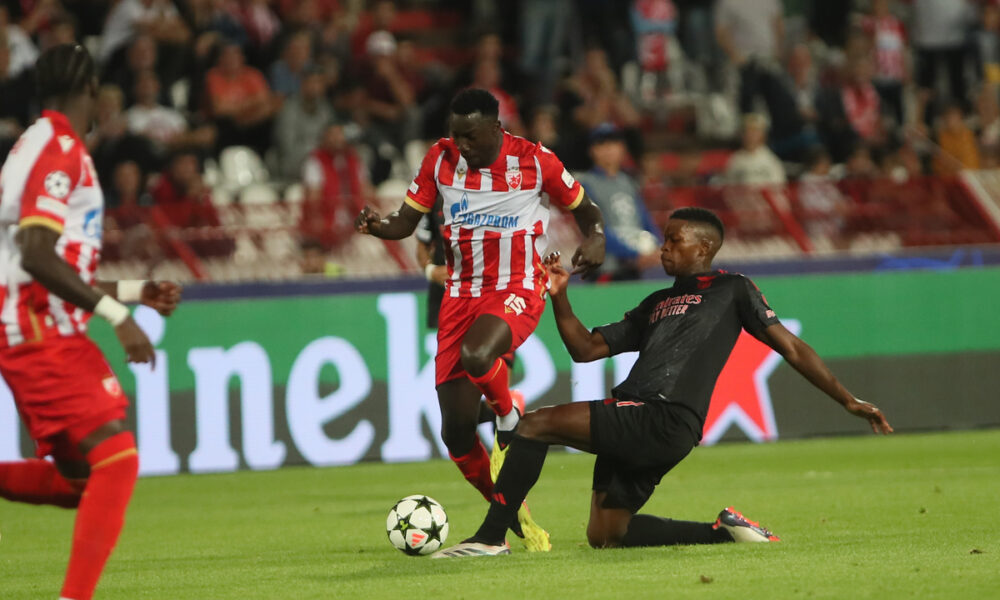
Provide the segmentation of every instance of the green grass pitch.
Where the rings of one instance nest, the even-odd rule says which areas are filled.
[[[971,432],[727,445],[696,449],[661,485],[643,512],[694,520],[711,520],[729,503],[784,537],[781,543],[595,551],[586,546],[584,530],[589,503],[591,456],[553,452],[530,499],[536,519],[552,532],[554,551],[543,555],[525,553],[511,535],[514,556],[440,561],[405,555],[391,547],[384,532],[384,516],[397,499],[412,493],[427,493],[442,502],[450,516],[452,544],[473,533],[486,506],[449,461],[320,469],[296,468],[267,472],[140,479],[123,536],[98,590],[97,599],[156,599],[495,598],[582,599],[599,598],[960,598],[1000,598],[1000,430]],[[0,501],[0,599],[57,598],[68,549],[73,513],[54,508],[25,506]]]

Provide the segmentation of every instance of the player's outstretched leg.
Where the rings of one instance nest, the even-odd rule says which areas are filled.
[[[52,462],[39,459],[0,463],[0,497],[17,502],[54,505],[65,508],[74,508],[78,506],[83,486],[80,482],[68,480],[62,476]]]
[[[135,484],[138,472],[138,457],[134,437],[131,432],[123,431],[99,442],[85,454],[91,473],[78,509],[75,524],[71,554],[61,597],[67,600],[91,600],[99,578],[123,527],[125,512]]]
[[[497,416],[498,431],[510,432],[516,427],[519,416],[513,409],[513,401],[509,387],[509,369],[502,356],[511,351],[513,336],[510,326],[501,318],[492,314],[483,314],[477,318],[463,337],[460,350],[462,366],[472,382],[478,387]]]
[[[625,547],[727,543],[732,542],[765,542],[780,541],[780,538],[759,524],[746,518],[731,506],[720,512],[715,523],[707,523],[682,521],[642,514],[634,515],[629,522],[627,530],[618,545]]]

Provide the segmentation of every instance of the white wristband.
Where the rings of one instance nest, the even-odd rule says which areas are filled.
[[[93,312],[110,323],[115,328],[130,317],[130,311],[125,305],[119,302],[109,295],[104,295],[96,305]]]
[[[433,282],[433,276],[435,268],[438,266],[432,263],[428,263],[425,267],[424,271],[425,273],[425,278],[429,281]]]
[[[123,302],[139,302],[142,296],[142,292],[147,280],[121,280],[117,282],[117,289],[116,293],[118,301]]]

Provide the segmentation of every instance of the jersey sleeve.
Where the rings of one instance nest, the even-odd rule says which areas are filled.
[[[435,172],[438,161],[444,149],[440,141],[428,151],[423,160],[419,170],[409,187],[404,201],[409,206],[423,213],[431,212],[437,195],[437,187],[435,179]]]
[[[20,227],[39,225],[62,233],[68,211],[68,203],[70,194],[80,181],[82,173],[82,163],[81,156],[77,147],[64,152],[59,143],[50,143],[41,153],[27,178],[21,200]]]
[[[630,351],[638,351],[641,342],[644,324],[648,322],[648,316],[645,302],[626,313],[621,321],[594,328],[593,332],[601,334],[608,346],[611,356]]]
[[[737,292],[737,308],[741,324],[746,331],[755,337],[760,338],[766,328],[779,322],[778,318],[767,302],[765,297],[753,281],[746,277],[740,276],[739,288]]]
[[[577,208],[584,197],[584,190],[581,185],[566,169],[558,157],[550,150],[539,144],[536,156],[540,166],[542,178],[542,191],[548,194],[552,202],[569,210]]]

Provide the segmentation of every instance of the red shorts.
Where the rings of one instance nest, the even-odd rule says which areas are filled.
[[[64,432],[80,439],[108,421],[124,418],[128,401],[118,381],[98,347],[85,335],[74,335],[0,349],[0,373],[9,387],[20,415],[37,447],[36,453],[40,458],[51,454],[59,458],[76,458],[74,448],[66,446]],[[72,446],[80,440],[74,438]]]
[[[504,320],[512,331],[512,344],[502,358],[509,362],[513,357],[514,352],[535,329],[545,307],[545,298],[534,291],[521,289],[485,293],[477,298],[444,296],[439,315],[438,343],[436,361],[436,386],[467,375],[461,363],[461,349],[462,339],[474,321],[480,316],[486,314],[494,315]]]

